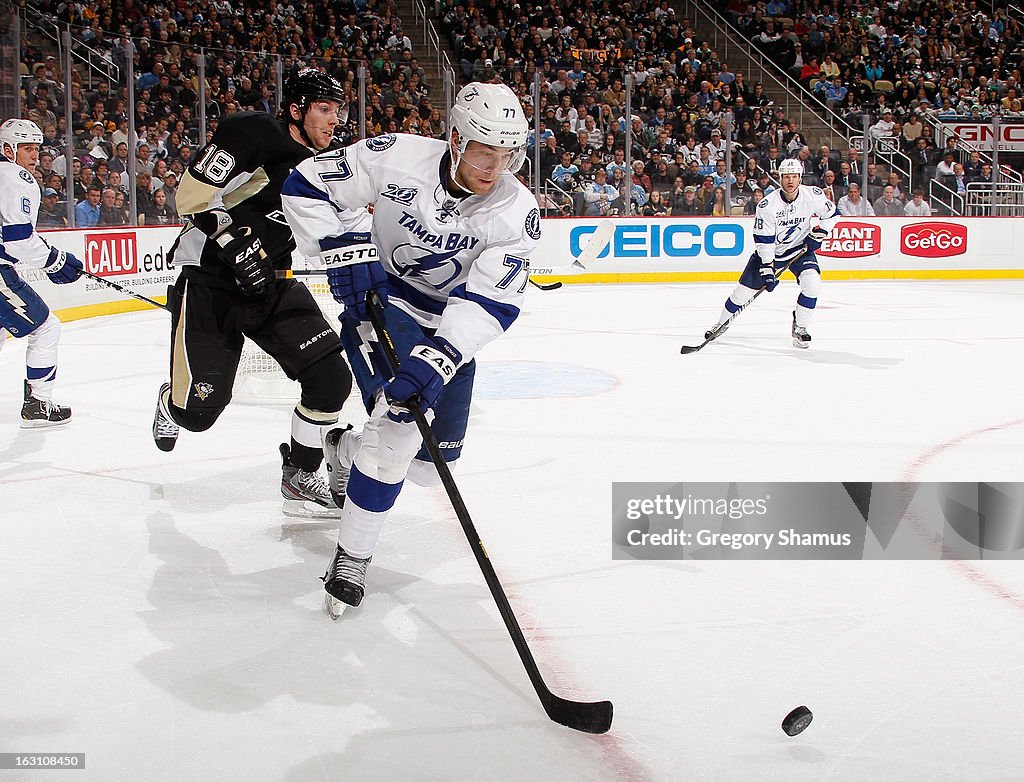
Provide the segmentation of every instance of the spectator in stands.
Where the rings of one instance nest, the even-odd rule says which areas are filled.
[[[696,186],[689,185],[684,187],[681,198],[673,196],[671,214],[674,216],[686,216],[707,214],[706,205],[699,200]]]
[[[874,202],[873,207],[876,216],[900,216],[904,215],[904,206],[899,200],[894,197],[894,191],[891,186],[887,185],[883,188],[883,194]]]
[[[729,186],[735,185],[736,178],[732,173],[727,170],[726,161],[723,159],[717,161],[713,175],[713,180],[716,187],[720,186],[724,187],[728,181]]]
[[[968,161],[963,166],[965,175],[972,181],[975,181],[981,177],[982,167],[981,155],[979,151],[975,150],[970,153]]]
[[[128,224],[127,216],[123,210],[116,207],[116,201],[117,191],[108,187],[102,191],[100,205],[99,226],[120,226]]]
[[[158,187],[153,193],[153,198],[152,203],[148,205],[144,212],[140,216],[140,225],[167,225],[177,223],[179,219],[177,214],[167,206],[166,195],[162,187]]]
[[[559,164],[555,166],[551,174],[551,179],[555,184],[564,189],[568,190],[572,188],[574,179],[578,176],[580,168],[572,162],[570,152],[562,152]]]
[[[881,196],[885,183],[877,172],[877,164],[870,162],[867,166],[867,183],[868,189],[867,198],[874,200]]]
[[[766,197],[764,190],[759,187],[755,187],[753,191],[753,197],[748,200],[744,207],[744,215],[755,215],[757,204]]]
[[[902,178],[898,172],[891,170],[886,179],[886,184],[893,189],[894,197],[903,204],[907,199],[907,194],[903,185]]]
[[[701,184],[697,190],[697,199],[706,207],[712,201],[714,186],[713,175],[705,175]]]
[[[633,160],[632,165],[633,169],[632,180],[635,185],[639,185],[648,194],[652,193],[654,189],[651,177],[645,173],[645,163],[641,160]]]
[[[860,186],[857,182],[852,182],[849,186],[846,195],[840,198],[837,204],[838,209],[841,215],[848,216],[874,216],[875,212],[870,202],[866,199],[861,197]]]
[[[707,214],[717,217],[723,217],[731,215],[731,206],[726,200],[724,187],[718,186],[713,189],[711,197],[707,204]]]
[[[656,189],[651,192],[648,200],[641,210],[641,215],[649,217],[657,217],[668,216],[669,212],[669,204],[663,197],[662,192]]]
[[[914,188],[912,199],[905,204],[904,211],[907,216],[914,217],[923,217],[931,215],[931,208],[927,201],[924,200],[924,191],[920,188]]]
[[[126,141],[116,144],[114,157],[109,162],[110,170],[116,172],[123,174],[126,172],[129,164],[128,157],[128,146]]]
[[[821,189],[829,200],[836,204],[845,194],[845,190],[836,183],[836,174],[831,170],[826,170],[821,183]]]
[[[59,192],[51,187],[46,187],[42,191],[36,226],[40,228],[62,228],[67,227],[67,221],[64,210],[58,204]]]
[[[595,171],[594,181],[584,191],[584,201],[586,205],[584,211],[585,216],[592,216],[607,215],[610,211],[612,202],[617,198],[618,194],[614,186],[607,182],[607,173],[602,167]]]
[[[90,184],[87,189],[84,198],[76,204],[75,211],[75,228],[81,228],[94,227],[99,224],[100,216],[100,207],[101,189],[98,184]]]
[[[953,174],[953,167],[955,163],[955,154],[951,151],[946,151],[941,161],[936,165],[934,178],[940,181]]]
[[[893,134],[894,123],[893,118],[892,111],[887,108],[882,111],[881,117],[874,124],[869,127],[869,132],[874,139],[879,140],[885,138],[891,138]]]
[[[958,162],[953,165],[953,173],[942,180],[942,183],[951,190],[961,195],[966,195],[967,185],[971,180],[965,175],[964,166]]]
[[[839,170],[839,162],[837,157],[832,155],[829,145],[821,145],[819,153],[815,160],[813,170],[819,179],[819,182],[823,180],[826,171],[831,171],[836,174]]]

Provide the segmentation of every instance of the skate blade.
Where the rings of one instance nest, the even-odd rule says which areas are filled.
[[[332,508],[323,506],[311,501],[292,499],[285,499],[282,504],[282,511],[283,515],[294,518],[325,519],[337,519],[341,517],[341,509],[336,507]]]
[[[71,418],[61,421],[31,420],[21,419],[20,424],[20,428],[24,429],[61,428],[71,423]]]
[[[798,339],[794,338],[793,341],[793,345],[798,348],[807,350],[810,346],[810,342],[804,342]]]
[[[350,606],[326,592],[324,594],[324,606],[327,613],[333,621],[337,621],[344,613],[346,609]]]

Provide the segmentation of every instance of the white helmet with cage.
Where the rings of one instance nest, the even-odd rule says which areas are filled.
[[[43,144],[43,136],[38,126],[33,121],[24,119],[9,119],[0,126],[0,153],[14,161],[18,145],[25,144]],[[10,147],[10,153],[6,150]]]
[[[451,168],[452,178],[470,140],[495,148],[513,151],[506,167],[508,171],[517,172],[525,160],[530,130],[519,100],[511,89],[504,84],[473,82],[460,89],[451,110],[451,127],[458,133],[458,145],[453,151]]]
[[[780,163],[778,169],[778,174],[781,176],[787,174],[792,174],[803,175],[804,171],[802,163],[798,160],[794,158],[787,158]]]

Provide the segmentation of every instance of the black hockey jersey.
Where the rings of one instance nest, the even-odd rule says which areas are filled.
[[[235,288],[233,271],[219,257],[217,243],[208,236],[216,227],[210,210],[224,210],[232,217],[232,231],[243,226],[251,228],[260,238],[264,249],[276,269],[282,270],[290,268],[295,243],[282,211],[280,193],[283,183],[294,166],[314,153],[291,137],[287,124],[263,112],[239,112],[223,119],[208,144],[200,150],[184,175],[176,196],[178,211],[188,219],[170,252],[172,261],[179,266],[198,266],[209,283]]]

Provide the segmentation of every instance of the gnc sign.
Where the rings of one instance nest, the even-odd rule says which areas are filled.
[[[861,222],[841,221],[836,225],[828,239],[824,241],[818,254],[829,257],[840,258],[854,258],[874,255],[880,253],[880,241],[881,231],[880,226]]]
[[[135,232],[119,232],[106,231],[85,234],[85,266],[87,271],[98,276],[115,276],[132,274],[138,271],[138,267]]]
[[[929,222],[925,223],[915,223],[903,226],[901,230],[901,251],[909,256],[932,258],[949,257],[966,253],[967,244],[967,229],[964,225],[942,222]]]
[[[991,123],[945,123],[946,135],[955,135],[979,150],[986,151],[993,151],[995,135]],[[1001,124],[999,128],[998,148],[1002,151],[1013,152],[1019,152],[1024,151],[1024,124]]]

